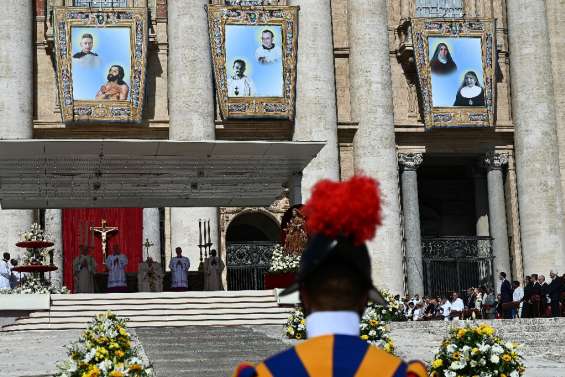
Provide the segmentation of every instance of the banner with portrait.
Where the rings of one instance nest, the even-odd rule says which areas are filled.
[[[137,122],[141,121],[144,98],[145,68],[147,45],[147,8],[117,8],[105,10],[92,10],[88,8],[78,8],[56,7],[55,11],[55,47],[59,97],[64,122],[90,122],[94,121],[113,122]]]
[[[209,5],[208,12],[211,48],[217,95],[223,119],[246,118],[271,118],[292,120],[294,116],[296,69],[298,7],[284,6],[231,6]]]
[[[422,99],[426,128],[448,127],[452,128],[471,127],[493,127],[495,119],[495,90],[496,86],[495,75],[496,58],[495,27],[493,20],[453,20],[417,19],[412,21],[412,35],[418,76]]]

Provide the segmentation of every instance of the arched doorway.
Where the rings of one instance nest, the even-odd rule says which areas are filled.
[[[276,219],[266,211],[261,210],[245,211],[235,217],[228,226],[226,233],[226,248],[227,282],[228,290],[256,290],[264,288],[263,275],[268,270],[273,249],[279,241],[280,233],[280,228]]]

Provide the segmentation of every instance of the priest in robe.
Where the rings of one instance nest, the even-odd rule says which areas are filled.
[[[180,247],[176,247],[175,251],[177,256],[171,259],[169,265],[171,272],[171,290],[176,291],[188,291],[188,272],[190,265],[190,260],[186,257],[182,256],[182,250]]]
[[[73,260],[73,276],[75,291],[75,293],[94,293],[95,291],[94,275],[96,271],[96,263],[94,259],[91,255],[88,255],[89,247],[85,245],[80,245],[80,252],[82,253]]]
[[[160,263],[153,261],[152,257],[147,257],[146,261],[139,264],[138,275],[138,292],[162,292],[163,280],[163,273],[162,268]]]
[[[3,258],[0,262],[0,289],[10,289],[11,287],[11,282],[12,274],[10,266],[10,254],[6,252],[4,253],[3,254]]]
[[[119,246],[116,244],[113,249],[113,254],[106,258],[106,266],[108,270],[108,293],[114,293],[127,292],[127,279],[125,269],[128,263],[128,260],[126,256],[120,252]]]
[[[221,278],[221,274],[224,267],[223,263],[219,257],[217,257],[217,253],[214,249],[210,251],[210,257],[206,258],[204,265],[204,290],[211,291],[219,290],[223,290]]]

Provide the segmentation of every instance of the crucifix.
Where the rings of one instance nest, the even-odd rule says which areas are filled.
[[[104,260],[106,259],[107,239],[107,235],[112,232],[117,231],[118,231],[118,227],[112,227],[106,226],[107,223],[105,219],[101,219],[101,226],[99,227],[90,227],[91,232],[100,233],[101,237],[102,245],[102,251]]]
[[[150,242],[148,238],[146,238],[145,243],[143,245],[146,249],[146,254],[148,258],[149,256],[149,248],[155,245],[153,244],[155,243]]]

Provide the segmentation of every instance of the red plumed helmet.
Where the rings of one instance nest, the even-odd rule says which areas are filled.
[[[359,245],[375,237],[376,228],[381,224],[381,203],[378,182],[370,177],[362,176],[355,176],[348,180],[341,182],[335,182],[328,180],[322,180],[313,187],[311,197],[302,209],[306,219],[306,229],[311,235],[322,234],[330,238],[345,237],[351,239],[355,245]]]

